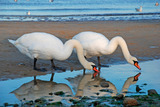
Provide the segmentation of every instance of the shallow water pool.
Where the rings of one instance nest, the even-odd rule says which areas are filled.
[[[44,76],[36,76],[37,81],[37,85],[34,85],[34,77],[30,77],[11,80],[4,81],[0,81],[0,106],[1,106],[5,103],[19,103],[22,101],[30,100],[34,100],[40,97],[43,97],[47,99],[53,99],[49,101],[63,101],[61,100],[72,98],[76,96],[90,96],[88,97],[97,96],[114,96],[121,93],[128,96],[131,95],[148,95],[147,91],[150,89],[155,89],[159,94],[160,92],[160,77],[159,79],[160,73],[160,60],[155,60],[151,61],[148,61],[139,63],[140,67],[141,65],[142,70],[139,70],[133,66],[129,64],[113,65],[107,68],[108,67],[101,67],[100,72],[101,70],[100,76],[93,79],[92,78],[93,71],[87,71],[85,75],[83,75],[83,70],[75,71],[68,71],[61,73],[54,73],[53,77],[53,81],[50,81],[51,75],[52,74],[48,74]],[[55,92],[60,92],[58,91],[63,91],[67,97],[64,97],[55,95]],[[138,81],[133,81],[135,75],[137,75],[140,71],[141,73],[140,77],[139,75]],[[136,92],[136,88],[138,85],[141,89],[143,89],[138,92]]]

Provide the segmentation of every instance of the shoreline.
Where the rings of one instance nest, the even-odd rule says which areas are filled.
[[[12,22],[14,21],[10,22],[3,21],[5,22],[0,22],[0,32],[1,30],[0,37],[0,50],[1,48],[0,55],[0,60],[1,64],[0,65],[1,69],[0,74],[0,81],[5,80],[31,76],[38,75],[43,75],[47,74],[43,72],[39,72],[32,70],[33,64],[33,60],[30,59],[26,56],[20,53],[13,45],[9,43],[7,39],[16,39],[26,33],[35,32],[43,32],[50,33],[56,36],[62,40],[63,41],[70,39],[75,35],[83,31],[92,31],[104,34],[109,40],[115,36],[119,35],[123,37],[126,41],[128,45],[131,55],[136,56],[139,60],[139,62],[144,61],[155,59],[160,59],[160,42],[159,44],[160,38],[160,20],[144,20],[130,21],[126,20],[128,21],[83,21],[61,22]],[[106,56],[102,56],[102,63],[105,64],[127,63],[123,56],[123,55],[120,48],[118,48],[112,55]],[[73,52],[71,57],[65,61],[55,61],[56,66],[62,66],[62,65],[68,69],[72,69],[77,70],[82,69],[82,67],[79,62],[78,63],[77,57]],[[50,69],[50,63],[49,61],[39,60],[37,64],[38,67],[42,66],[48,69]],[[97,64],[97,59],[98,58],[94,57],[90,59],[88,60],[91,61]]]
[[[143,20],[160,20],[160,12],[152,12],[144,13],[146,12],[139,13],[135,12],[135,13],[130,12],[132,13],[112,13],[96,14],[80,14],[64,15],[49,15],[51,14],[47,15],[17,15],[19,16],[15,15],[0,15],[0,21],[6,21],[11,22],[9,21],[24,22],[62,22],[79,21],[83,21],[81,22],[86,21],[126,21]]]

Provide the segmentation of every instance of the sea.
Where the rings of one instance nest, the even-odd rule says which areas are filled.
[[[96,21],[115,20],[135,20],[160,19],[160,0],[0,0],[0,21],[52,21]],[[142,7],[142,11],[136,11],[136,8],[140,8],[141,5]]]

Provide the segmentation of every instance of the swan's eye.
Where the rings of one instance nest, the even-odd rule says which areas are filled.
[[[140,65],[139,67],[138,61],[134,61],[133,59],[134,65],[135,66],[140,70],[141,70]]]
[[[134,64],[139,62],[137,62],[137,61],[133,60]]]
[[[98,73],[101,71],[98,71],[96,66],[94,65],[92,65],[94,71]]]
[[[137,63],[138,65],[138,61],[134,61],[133,59],[134,64]]]
[[[93,68],[97,66],[94,65],[91,65]]]

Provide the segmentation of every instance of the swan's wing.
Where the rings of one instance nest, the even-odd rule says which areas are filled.
[[[38,57],[42,59],[51,59],[51,56],[53,59],[53,53],[58,54],[56,53],[60,53],[56,51],[59,51],[63,49],[63,43],[56,37],[50,34],[45,33],[35,32],[36,33],[25,34],[16,41],[17,42],[17,46],[16,46],[19,50],[19,51],[33,59],[34,58],[38,58]]]
[[[109,41],[105,36],[99,33],[93,32],[84,32],[80,33],[73,37],[73,39],[75,39],[79,41],[81,42],[79,43],[81,43],[83,47],[87,57],[95,56],[99,56],[106,47]]]

